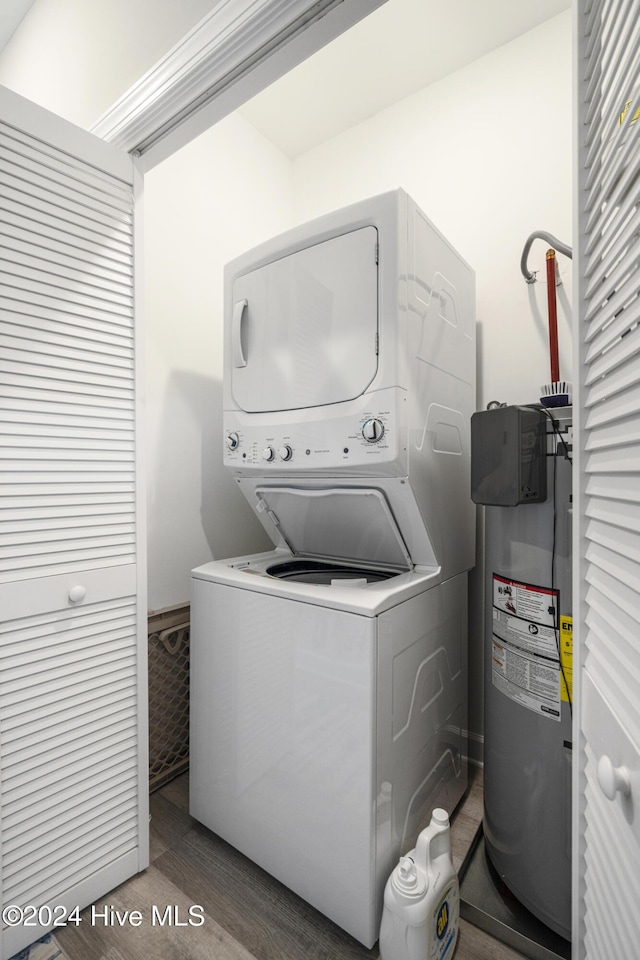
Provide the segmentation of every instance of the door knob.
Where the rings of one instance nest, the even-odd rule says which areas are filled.
[[[599,785],[604,795],[610,800],[614,800],[618,791],[624,796],[629,796],[631,792],[631,786],[628,768],[624,766],[615,767],[610,758],[606,755],[602,755],[599,760],[597,767],[597,777]]]

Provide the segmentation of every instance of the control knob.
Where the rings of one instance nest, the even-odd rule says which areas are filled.
[[[230,432],[226,437],[226,444],[229,450],[232,451],[237,449],[240,442],[238,434],[235,432]]]
[[[268,446],[263,450],[262,455],[263,459],[267,462],[273,461],[275,457],[275,452],[272,446]]]
[[[383,422],[377,418],[370,418],[363,424],[362,433],[365,440],[369,443],[375,443],[381,441],[385,430]]]
[[[292,448],[288,445],[285,444],[279,448],[278,453],[279,456],[282,461],[287,461],[291,460],[292,456]]]

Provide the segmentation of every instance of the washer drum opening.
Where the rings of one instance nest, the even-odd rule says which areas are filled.
[[[310,559],[298,559],[289,561],[280,562],[270,565],[266,571],[268,575],[281,579],[297,582],[325,585],[331,585],[333,581],[349,581],[364,580],[367,584],[384,581],[398,575],[400,571],[385,569],[373,569],[361,566],[353,566],[332,562]]]

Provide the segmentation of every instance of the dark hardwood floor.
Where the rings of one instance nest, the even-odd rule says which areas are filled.
[[[143,873],[131,879],[95,905],[96,911],[140,911],[143,919],[139,926],[97,923],[90,922],[90,907],[82,914],[89,922],[57,932],[55,939],[61,951],[61,960],[376,960],[379,956],[377,945],[369,951],[271,877],[188,815],[188,775],[184,774],[151,796],[151,866]],[[482,816],[482,772],[472,768],[470,788],[452,820],[452,843],[455,866],[459,868]],[[520,960],[520,955],[462,920],[456,960]],[[180,925],[158,924],[169,906]],[[192,921],[205,920],[201,925],[189,925],[189,908],[202,907],[192,912]]]

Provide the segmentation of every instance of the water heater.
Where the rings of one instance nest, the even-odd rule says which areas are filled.
[[[473,414],[472,423],[472,500],[485,505],[485,560],[486,564],[484,690],[484,827],[486,851],[495,869],[517,899],[540,920],[568,940],[571,932],[571,799],[572,713],[571,480],[571,407],[548,409],[534,405],[521,407],[503,406]]]

